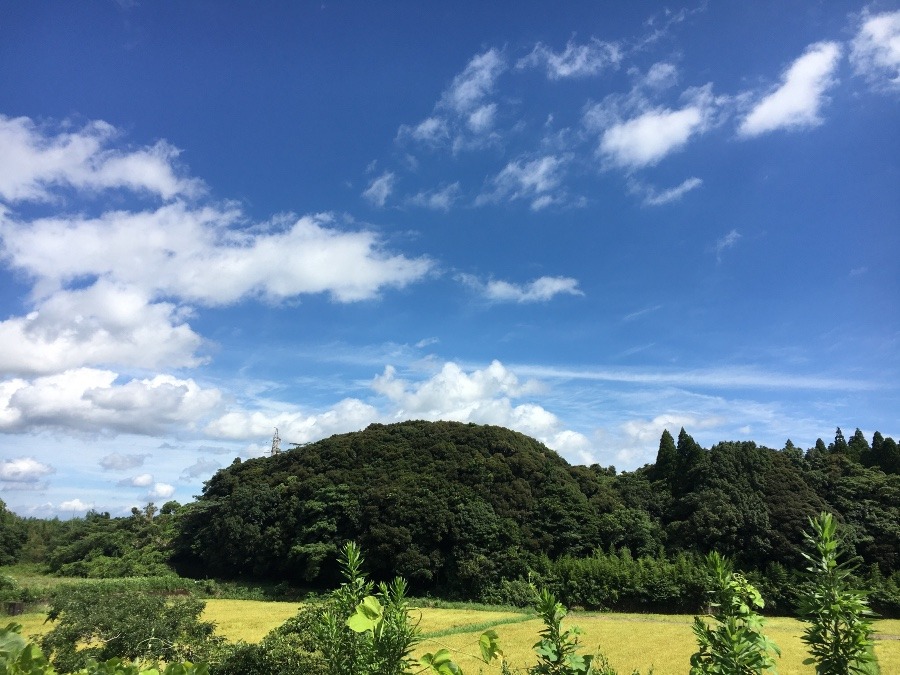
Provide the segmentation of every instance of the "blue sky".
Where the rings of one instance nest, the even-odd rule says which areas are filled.
[[[266,452],[276,425],[286,447],[382,422],[442,418],[503,425],[534,435],[571,461],[631,469],[654,460],[661,430],[686,428],[703,445],[741,438],[780,448],[788,438],[803,448],[842,429],[900,436],[900,230],[900,7],[896,2],[610,3],[137,3],[6,2],[0,22],[0,498],[24,515],[80,515],[91,507],[119,514],[147,501],[190,500],[218,467]]]

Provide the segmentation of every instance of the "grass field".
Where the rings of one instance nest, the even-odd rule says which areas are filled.
[[[656,675],[684,675],[696,645],[691,629],[692,616],[673,615],[583,613],[571,614],[567,625],[577,624],[584,632],[581,638],[586,653],[600,649],[622,675],[630,675],[633,669],[638,669],[645,675],[652,666]],[[424,608],[412,610],[414,620],[418,620],[424,639],[416,651],[416,655],[446,647],[453,649],[458,662],[469,675],[477,675],[481,666],[486,675],[499,673],[499,667],[485,667],[471,655],[478,654],[477,639],[488,626],[499,632],[501,645],[513,667],[522,667],[534,662],[532,648],[541,627],[539,620],[514,611]],[[231,640],[258,641],[264,634],[295,614],[299,607],[297,603],[210,599],[203,617],[217,624],[217,633]],[[766,632],[782,649],[782,657],[777,664],[780,675],[812,674],[815,670],[801,663],[807,655],[800,639],[804,624],[796,620],[787,618],[769,618]],[[876,638],[875,652],[883,675],[900,673],[900,620],[884,620],[875,622]],[[34,613],[10,618],[22,624],[24,634],[39,634],[51,628],[44,622],[45,614]]]

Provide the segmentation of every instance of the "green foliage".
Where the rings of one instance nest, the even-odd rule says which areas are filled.
[[[538,657],[538,663],[529,669],[530,675],[589,675],[597,672],[593,667],[594,656],[579,654],[579,640],[580,630],[576,626],[563,631],[561,624],[567,613],[566,609],[548,589],[542,589],[536,593],[535,607],[545,626],[540,632],[541,638],[533,647]]]
[[[823,511],[818,517],[810,520],[811,532],[807,533],[807,541],[814,554],[807,554],[809,581],[801,591],[800,606],[801,616],[810,623],[802,638],[809,647],[812,657],[804,662],[815,664],[817,675],[845,675],[849,673],[866,673],[874,658],[872,651],[872,626],[865,592],[852,588],[852,566],[846,562],[839,562],[840,544],[836,534],[837,526],[834,515]]]
[[[0,629],[0,675],[56,675],[57,672],[41,651],[38,646],[25,640],[20,634],[21,626],[10,624],[4,629]],[[162,671],[156,666],[148,666],[138,663],[128,663],[118,658],[112,658],[105,661],[98,662],[89,658],[86,665],[71,675],[208,675],[208,667],[204,664],[194,664],[190,662],[168,663]]]
[[[655,556],[633,557],[627,549],[606,554],[599,552],[588,558],[565,557],[550,563],[545,580],[556,592],[562,601],[570,606],[579,606],[592,609],[628,611],[642,610],[677,611],[695,611],[702,605],[706,595],[706,573],[698,557],[682,553],[673,559]]]
[[[89,585],[68,587],[56,593],[51,602],[48,617],[56,626],[41,639],[41,646],[51,658],[55,667],[66,671],[85,667],[90,659],[102,662],[114,658],[144,661],[148,663],[203,660],[217,645],[217,639],[213,637],[214,625],[199,619],[205,603],[191,596],[171,597],[125,589],[100,593]]]
[[[757,611],[764,607],[764,602],[757,589],[740,574],[734,572],[730,562],[714,551],[707,558],[707,565],[712,581],[711,604],[715,611],[712,617],[713,627],[699,617],[694,618],[693,630],[697,638],[699,649],[691,658],[691,675],[749,675],[775,669],[775,662],[770,652],[781,655],[778,647],[763,634],[764,621]]]

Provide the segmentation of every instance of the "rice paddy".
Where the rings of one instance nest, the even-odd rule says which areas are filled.
[[[580,638],[584,653],[602,651],[621,675],[628,675],[635,669],[646,675],[652,666],[655,675],[683,675],[689,668],[689,659],[696,647],[691,627],[692,617],[686,615],[619,614],[578,612],[571,614],[565,626],[577,625],[584,631]],[[424,637],[415,654],[419,655],[446,647],[453,651],[465,673],[490,675],[501,672],[496,665],[486,666],[478,660],[478,637],[489,626],[498,632],[502,648],[511,666],[517,669],[534,663],[532,645],[537,641],[542,622],[526,614],[513,611],[490,611],[479,609],[418,608],[411,611]],[[231,641],[241,640],[255,642],[298,611],[299,603],[209,599],[202,618],[217,623],[217,633]],[[800,639],[804,624],[794,619],[778,617],[767,619],[766,632],[782,649],[782,657],[777,661],[780,675],[812,675],[814,669],[801,663],[808,656]],[[882,674],[900,673],[900,620],[882,620],[875,623],[876,638],[875,651]],[[43,613],[31,613],[8,619],[23,624],[23,634],[34,635],[50,630]]]

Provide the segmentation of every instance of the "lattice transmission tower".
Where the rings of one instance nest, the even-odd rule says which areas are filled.
[[[275,430],[272,440],[271,449],[271,455],[275,455],[281,452],[280,442],[281,444],[281,438],[279,435],[277,426]]]

